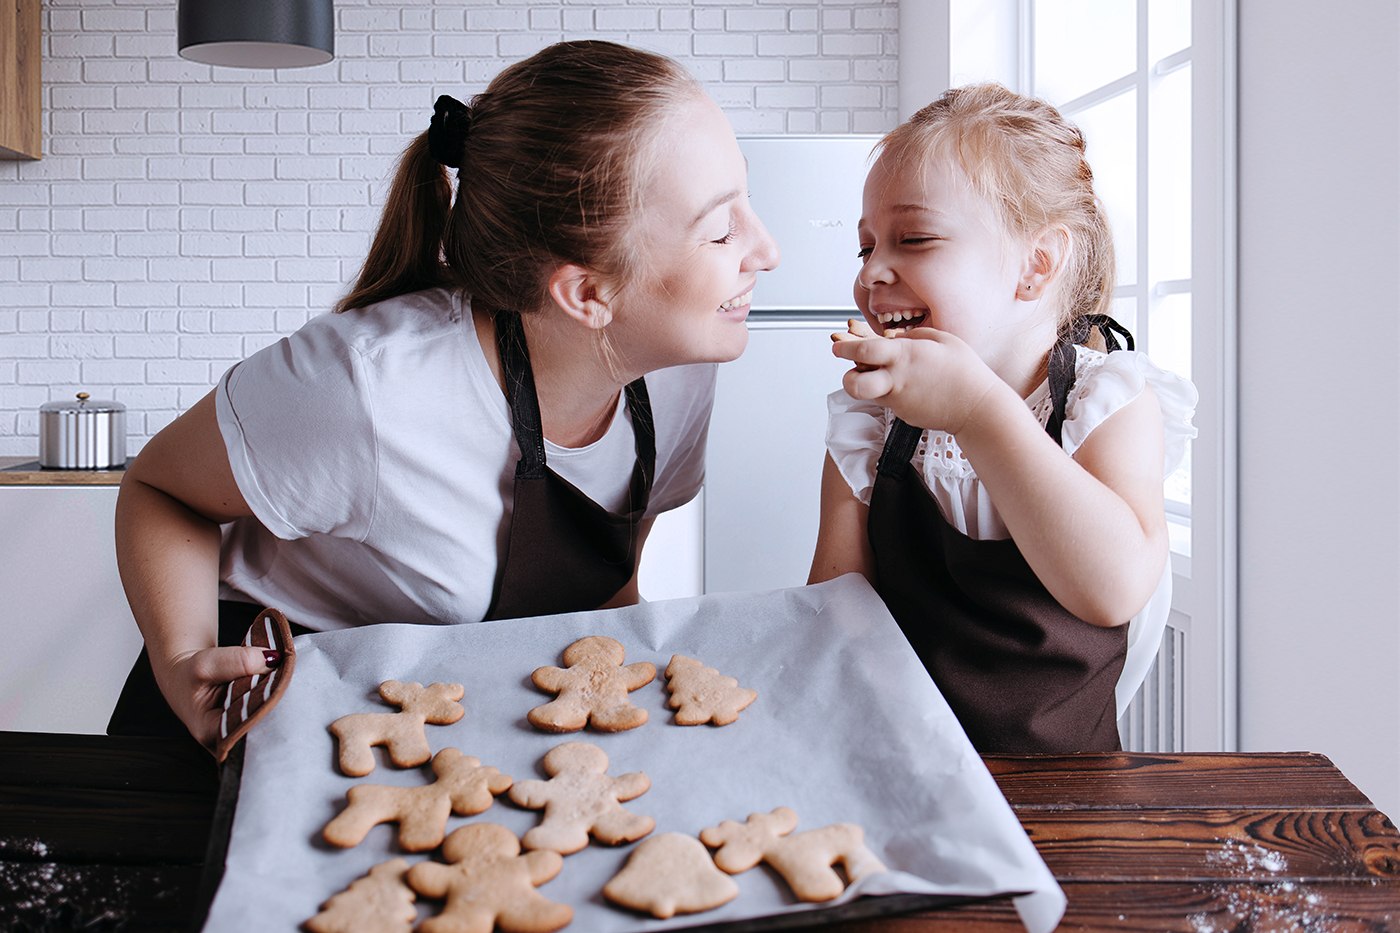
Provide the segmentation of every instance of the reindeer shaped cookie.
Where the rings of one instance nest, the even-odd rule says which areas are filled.
[[[339,741],[339,767],[344,774],[357,777],[369,774],[376,767],[372,747],[378,745],[386,746],[391,760],[397,767],[413,767],[427,762],[431,756],[425,729],[425,723],[445,725],[457,722],[466,713],[459,702],[465,693],[462,684],[434,683],[426,687],[420,684],[388,680],[379,686],[380,696],[387,702],[402,709],[397,713],[363,713],[344,716],[334,721],[329,728]]]
[[[744,824],[729,820],[701,831],[700,840],[717,850],[714,857],[717,866],[731,874],[743,872],[765,860],[782,876],[799,900],[817,902],[834,899],[844,891],[846,884],[832,867],[841,864],[850,882],[888,870],[864,844],[862,828],[854,824],[838,823],[789,836],[798,823],[797,813],[786,807],[778,807],[768,814],[752,813]]]
[[[436,780],[431,784],[413,787],[362,784],[352,787],[347,794],[349,805],[326,825],[322,833],[327,842],[345,849],[360,844],[373,826],[388,822],[399,822],[399,846],[413,853],[430,850],[443,842],[449,813],[466,816],[482,812],[493,804],[493,795],[503,793],[512,786],[512,778],[489,766],[482,766],[477,758],[465,755],[455,748],[445,748],[432,759]]]

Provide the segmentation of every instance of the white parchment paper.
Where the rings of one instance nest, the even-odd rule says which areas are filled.
[[[363,779],[340,775],[330,722],[350,712],[392,712],[376,695],[383,680],[461,682],[466,716],[452,726],[426,726],[433,751],[454,746],[518,780],[546,777],[539,764],[546,751],[565,741],[591,741],[609,755],[611,775],[644,770],[653,786],[625,807],[656,818],[656,832],[697,834],[706,827],[786,805],[799,814],[798,832],[840,821],[863,825],[868,846],[892,871],[852,887],[838,904],[864,894],[909,893],[976,895],[1028,892],[1015,903],[1031,933],[1053,929],[1063,913],[1066,898],[887,610],[862,577],[852,574],[824,584],[758,593],[717,594],[611,610],[456,626],[389,624],[298,637],[295,676],[279,706],[250,733],[225,871],[204,929],[244,933],[251,918],[260,929],[293,931],[329,898],[381,861],[403,854],[411,863],[435,856],[400,852],[396,824],[380,825],[355,849],[339,850],[321,841],[321,829],[345,804],[345,792],[357,782],[417,786],[433,780],[430,768],[397,769],[376,749],[378,767]],[[561,664],[561,651],[575,639],[599,633],[624,644],[628,662],[648,660],[658,667],[657,680],[630,695],[651,716],[645,726],[623,733],[543,734],[527,724],[526,712],[552,698],[531,686],[530,673],[539,666]],[[565,858],[563,870],[540,893],[574,907],[573,931],[663,930],[823,907],[797,902],[766,865],[736,876],[741,896],[717,910],[660,921],[610,906],[600,892],[634,848],[593,845]],[[730,726],[676,726],[666,705],[664,667],[676,652],[695,658],[758,691],[759,698]],[[448,831],[468,822],[495,821],[522,835],[541,815],[514,807],[504,796],[478,816],[449,819]],[[430,916],[440,904],[420,898],[420,917]]]

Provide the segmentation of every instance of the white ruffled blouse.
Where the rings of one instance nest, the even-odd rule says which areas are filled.
[[[1062,432],[1063,448],[1072,456],[1096,428],[1151,386],[1159,403],[1165,430],[1164,477],[1173,472],[1182,461],[1187,441],[1197,435],[1191,420],[1199,396],[1190,381],[1156,367],[1144,352],[1122,350],[1106,353],[1081,346],[1077,349],[1075,385],[1068,398]],[[1010,537],[1004,523],[952,434],[926,429],[911,463],[943,511],[944,518],[962,533],[975,540],[995,540]],[[856,401],[840,389],[828,396],[827,448],[837,468],[861,503],[869,505],[878,459],[894,417],[890,411],[876,402]],[[1148,604],[1129,624],[1127,661],[1118,686],[1118,711],[1121,715],[1152,664],[1170,611],[1171,577],[1169,565]],[[1047,380],[1025,400],[1043,426],[1048,421],[1052,407]]]

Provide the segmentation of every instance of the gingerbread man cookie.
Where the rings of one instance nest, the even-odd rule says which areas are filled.
[[[425,723],[445,725],[457,722],[466,713],[459,702],[465,693],[462,684],[434,683],[425,688],[421,684],[387,680],[379,686],[380,696],[387,702],[402,709],[397,713],[363,713],[344,716],[334,721],[329,728],[339,741],[339,767],[344,774],[357,777],[369,774],[376,767],[372,747],[378,745],[386,746],[392,763],[401,768],[412,767],[428,762],[431,754],[425,731]]]
[[[417,916],[414,904],[414,892],[404,881],[409,864],[401,857],[373,866],[368,874],[353,881],[346,889],[327,900],[318,914],[303,924],[303,928],[310,933],[410,933]]]
[[[840,863],[851,883],[887,869],[864,844],[863,830],[855,824],[839,823],[788,836],[797,825],[798,815],[788,807],[778,807],[768,814],[752,813],[744,824],[729,820],[701,832],[700,840],[717,850],[713,861],[729,874],[744,872],[764,860],[782,876],[799,900],[817,902],[835,899],[845,890],[846,884],[832,867]]]
[[[551,933],[570,923],[573,913],[571,907],[548,900],[534,889],[555,877],[562,867],[562,856],[552,851],[532,851],[522,855],[518,838],[503,826],[478,822],[456,829],[443,844],[443,856],[452,863],[419,862],[408,871],[408,883],[419,893],[427,897],[447,899],[442,913],[423,922],[418,929],[424,933],[488,933],[497,928],[508,933]]]
[[[623,666],[625,650],[617,640],[603,636],[589,636],[573,642],[563,653],[565,668],[541,667],[532,672],[532,682],[541,689],[559,694],[555,700],[530,710],[527,717],[531,724],[544,731],[560,733],[578,731],[589,725],[598,731],[613,732],[635,728],[647,722],[648,712],[633,705],[628,698],[628,693],[650,683],[655,677],[655,666],[647,661]]]
[[[612,902],[665,920],[679,913],[696,913],[716,908],[734,899],[739,893],[738,887],[730,877],[717,869],[708,851],[695,837],[672,832],[646,839],[632,853],[623,869],[608,882],[602,892]]]
[[[422,786],[410,787],[362,784],[352,787],[347,794],[349,805],[325,826],[322,836],[331,844],[344,848],[357,846],[375,825],[388,822],[399,822],[399,843],[405,851],[416,852],[432,849],[442,842],[450,812],[464,817],[482,812],[493,804],[493,796],[505,792],[513,783],[512,778],[453,748],[446,748],[433,757],[434,783]]]
[[[679,725],[695,725],[710,723],[720,726],[736,722],[740,712],[749,706],[759,695],[754,690],[740,687],[737,680],[709,667],[694,659],[677,654],[673,656],[665,671],[670,698],[667,706],[677,711],[673,720]]]
[[[590,835],[600,842],[613,845],[636,840],[651,832],[655,824],[653,818],[628,812],[619,804],[637,797],[649,790],[650,782],[644,773],[634,772],[614,777],[607,775],[608,757],[600,748],[586,743],[568,742],[551,749],[543,758],[543,766],[550,779],[520,781],[510,789],[509,799],[521,807],[545,810],[541,823],[528,831],[521,840],[527,849],[547,849],[566,855],[579,851],[588,845]]]

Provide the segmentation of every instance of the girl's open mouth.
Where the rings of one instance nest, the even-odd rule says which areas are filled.
[[[906,331],[923,323],[927,318],[927,312],[922,310],[906,309],[907,310],[885,311],[880,312],[875,316],[881,326],[883,335],[889,337],[895,337],[903,335]]]

